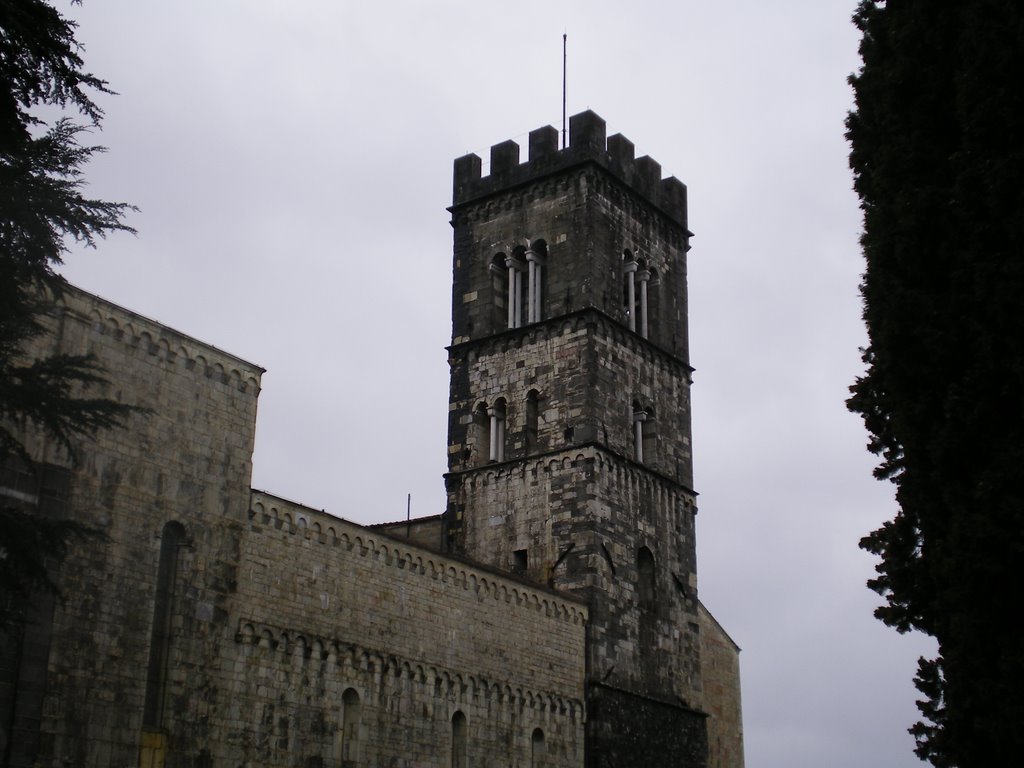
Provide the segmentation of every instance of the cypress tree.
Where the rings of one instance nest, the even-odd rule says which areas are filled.
[[[856,106],[847,119],[850,162],[864,217],[862,245],[867,267],[861,285],[869,342],[863,356],[867,371],[851,388],[850,409],[862,415],[870,436],[869,449],[882,458],[874,474],[896,484],[897,515],[861,541],[861,547],[881,558],[869,586],[886,599],[875,615],[900,632],[919,630],[937,638],[938,656],[920,660],[915,682],[923,697],[918,703],[923,719],[912,727],[917,755],[937,766],[987,766],[1013,764],[1024,752],[1024,646],[1018,634],[1018,611],[1024,604],[1024,266],[1024,6],[1015,0],[968,0],[952,3],[862,0],[853,20],[861,32],[862,67],[852,78]]]

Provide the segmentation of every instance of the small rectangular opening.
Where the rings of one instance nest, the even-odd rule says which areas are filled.
[[[528,557],[526,549],[521,549],[513,552],[513,572],[519,574],[525,574],[528,566]]]

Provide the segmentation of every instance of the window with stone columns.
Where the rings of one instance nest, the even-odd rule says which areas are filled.
[[[527,293],[528,263],[526,257],[526,248],[518,245],[505,260],[507,273],[506,279],[507,299],[507,327],[511,329],[521,327],[526,321],[528,314],[528,309],[525,305]]]
[[[528,246],[522,245],[513,249],[511,255],[505,256],[505,276],[504,280],[506,323],[507,328],[516,328],[541,321],[544,317],[545,277],[544,273],[547,259],[547,245],[543,239],[538,239]]]
[[[648,269],[645,260],[637,257],[631,250],[627,249],[623,252],[622,262],[623,284],[623,306],[629,328],[644,338],[649,338],[649,298],[652,276],[652,271]]]
[[[489,461],[494,462],[502,462],[505,458],[506,426],[507,409],[505,398],[500,398],[488,409],[489,423]]]

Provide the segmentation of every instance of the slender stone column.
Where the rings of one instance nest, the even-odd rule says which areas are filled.
[[[640,308],[639,312],[640,318],[640,335],[644,338],[648,338],[648,284],[650,277],[650,272],[646,269],[636,272],[636,278],[640,283]]]
[[[508,299],[507,303],[508,317],[508,328],[515,328],[516,284],[516,270],[514,265],[514,261],[511,257],[507,257],[506,262],[508,269]]]
[[[521,304],[523,277],[522,272],[526,266],[521,259],[511,256],[506,256],[506,264],[508,271],[508,289],[509,293],[508,306],[508,328],[516,328],[522,326],[522,313]]]
[[[497,410],[493,407],[488,407],[488,413],[490,420],[490,428],[489,433],[490,437],[489,456],[489,461],[499,461],[498,457],[499,435],[499,422]]]
[[[534,309],[535,313],[534,322],[540,322],[542,318],[541,288],[543,268],[539,259],[535,266],[534,301]]]
[[[624,268],[627,278],[627,305],[629,321],[629,327],[631,331],[636,331],[636,315],[635,306],[636,302],[635,285],[635,274],[638,267],[636,261],[630,261],[625,263]]]
[[[541,281],[543,269],[543,261],[540,255],[532,250],[527,250],[526,255],[529,266],[528,307],[529,307],[528,322],[532,323],[539,322],[541,319]]]
[[[515,296],[514,319],[514,327],[521,327],[523,323],[522,318],[522,305],[523,273],[518,267],[515,272]]]
[[[528,273],[527,296],[527,323],[531,323],[535,322],[534,289],[537,266],[536,262],[530,258],[528,253]]]
[[[640,410],[634,412],[634,430],[635,454],[637,462],[643,462],[643,424],[647,418],[647,412]]]

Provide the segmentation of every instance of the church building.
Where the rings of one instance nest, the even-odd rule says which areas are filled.
[[[126,426],[79,445],[76,462],[36,434],[25,438],[41,470],[0,468],[0,501],[30,506],[41,515],[69,516],[102,531],[103,537],[76,542],[57,575],[62,598],[39,595],[20,628],[0,636],[0,754],[5,766],[327,767],[462,768],[481,766],[743,768],[738,648],[698,599],[691,439],[686,266],[689,241],[685,187],[620,135],[607,137],[604,120],[589,111],[571,117],[567,147],[552,126],[530,132],[526,160],[511,140],[491,147],[489,174],[476,154],[455,160],[451,221],[454,237],[446,510],[432,517],[367,527],[250,486],[260,367],[76,288],[64,292],[37,353],[93,353],[108,372],[109,384],[97,394],[144,407]]]

